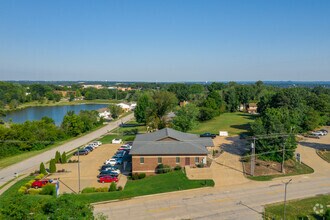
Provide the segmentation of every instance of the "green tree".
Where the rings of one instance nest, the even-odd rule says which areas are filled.
[[[137,122],[142,123],[146,123],[147,119],[147,109],[150,107],[151,103],[151,96],[146,93],[144,93],[138,98],[137,105],[134,111],[134,115],[136,119]]]
[[[197,118],[199,114],[199,111],[197,107],[193,104],[187,104],[187,105],[182,107],[175,113],[176,115],[173,120],[173,128],[180,131],[185,132],[192,129],[196,126],[197,122]]]
[[[42,174],[47,174],[44,163],[42,163],[44,162],[40,163],[40,167],[39,172]]]
[[[61,158],[61,162],[62,164],[67,163],[67,158],[65,150],[62,154]]]
[[[121,107],[114,104],[110,104],[112,105],[109,105],[109,109],[111,114],[111,117],[114,119],[118,118],[122,113],[123,111]]]
[[[84,128],[84,124],[80,117],[73,112],[74,111],[69,111],[64,117],[61,127],[63,128],[64,132],[70,136],[76,136],[82,133]]]
[[[49,167],[50,173],[55,173],[56,171],[56,166],[55,159],[51,159],[50,162]]]
[[[60,163],[60,160],[61,156],[59,151],[56,151],[55,156],[55,163]]]

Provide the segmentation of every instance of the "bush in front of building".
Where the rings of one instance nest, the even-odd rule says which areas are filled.
[[[167,173],[173,170],[171,168],[169,165],[159,164],[156,168],[156,173],[158,174]]]
[[[138,175],[138,179],[142,179],[146,177],[146,173],[139,173]]]
[[[56,195],[56,191],[55,186],[54,184],[49,183],[47,184],[46,185],[42,187],[42,189],[40,193],[42,195],[50,195],[54,196]]]
[[[178,165],[174,167],[174,170],[182,170],[182,167],[179,165]]]

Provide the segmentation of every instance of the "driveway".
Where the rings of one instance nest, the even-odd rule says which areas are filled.
[[[18,173],[20,175],[29,173],[34,170],[39,169],[40,162],[46,162],[54,157],[56,150],[61,152],[66,151],[70,151],[76,148],[94,140],[99,137],[107,133],[120,125],[121,121],[124,123],[134,118],[134,114],[130,114],[117,121],[111,122],[107,125],[93,132],[87,134],[74,140],[68,142],[55,148],[49,150],[38,155],[32,157],[23,161],[2,169],[0,171],[0,186],[14,178],[14,173]],[[1,189],[0,194],[5,190],[6,189]]]
[[[245,141],[240,140],[238,136],[230,137],[221,137],[217,136],[213,141],[215,146],[219,151],[220,149],[224,152],[218,157],[213,160],[211,166],[208,168],[200,168],[186,169],[188,178],[191,179],[213,179],[215,183],[215,187],[222,187],[240,184],[244,184],[251,181],[245,178],[242,164],[240,161],[240,157],[247,149]]]

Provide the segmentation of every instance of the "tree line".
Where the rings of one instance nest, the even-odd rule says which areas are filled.
[[[64,117],[61,126],[56,126],[53,119],[44,116],[41,120],[31,121],[27,121],[21,124],[9,123],[11,124],[0,124],[0,159],[26,152],[40,150],[45,148],[55,143],[56,142],[65,140],[69,138],[77,136],[85,132],[87,132],[101,125],[103,121],[99,119],[97,111],[82,111],[77,115],[73,111],[69,111]]]

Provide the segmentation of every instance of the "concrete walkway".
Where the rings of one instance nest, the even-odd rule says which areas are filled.
[[[129,121],[134,118],[133,112],[132,114],[126,116],[117,121],[111,122],[107,125],[93,132],[87,134],[74,140],[68,142],[64,144],[35,156],[0,170],[0,186],[13,179],[14,177],[14,173],[18,173],[20,175],[29,173],[39,168],[40,163],[48,161],[54,157],[56,150],[61,152],[66,151],[70,151],[76,148],[94,140],[99,137],[105,134],[119,126],[121,122],[125,123],[125,122]],[[12,185],[10,183],[1,190],[0,189],[0,194],[8,188]]]
[[[190,179],[213,179],[215,183],[215,187],[221,187],[247,183],[251,181],[244,177],[242,162],[241,164],[240,159],[241,154],[245,152],[245,142],[241,140],[237,137],[216,137],[213,141],[215,146],[217,150],[223,150],[223,153],[218,157],[213,160],[211,166],[208,168],[186,168],[187,177]]]

